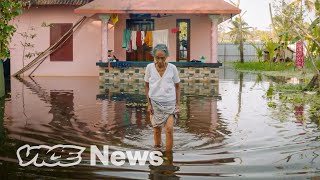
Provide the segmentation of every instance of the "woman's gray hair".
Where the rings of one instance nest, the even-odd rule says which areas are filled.
[[[164,44],[158,44],[152,49],[152,53],[151,53],[154,58],[155,56],[156,51],[158,51],[159,50],[164,52],[167,58],[169,56],[169,52],[168,47]]]

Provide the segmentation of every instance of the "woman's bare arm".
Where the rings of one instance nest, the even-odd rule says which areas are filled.
[[[176,83],[175,85],[176,93],[176,105],[180,105],[180,83]]]

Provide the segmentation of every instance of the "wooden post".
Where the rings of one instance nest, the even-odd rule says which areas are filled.
[[[108,60],[108,23],[111,16],[112,15],[106,14],[101,14],[103,15],[99,15],[99,16],[101,20],[101,32],[102,34],[101,39],[102,37],[101,42],[101,59],[103,62],[107,62]]]
[[[209,15],[209,19],[210,18],[212,22],[211,35],[211,41],[212,39],[211,46],[211,59],[210,63],[217,63],[218,61],[218,31],[219,17],[221,16],[217,15]]]

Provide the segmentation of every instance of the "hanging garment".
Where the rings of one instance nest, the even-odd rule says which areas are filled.
[[[115,25],[118,21],[118,15],[116,14],[112,14],[111,19],[113,25]]]
[[[172,28],[171,31],[172,33],[176,33],[180,30],[178,26],[177,28]]]
[[[303,43],[302,41],[298,41],[296,44],[296,62],[295,66],[298,67],[304,67],[304,62],[305,64],[304,58],[304,54],[303,49],[304,51]]]
[[[143,31],[141,31],[141,38],[142,44],[143,44],[145,37],[145,32]]]
[[[128,50],[129,45],[131,37],[131,30],[125,29],[124,29],[123,33],[122,48],[124,48]]]
[[[137,50],[136,37],[137,39],[137,31],[132,31],[131,36],[132,50]]]
[[[152,31],[147,31],[146,35],[145,36],[144,43],[148,45],[146,46],[153,47],[153,35]]]
[[[152,37],[153,41],[153,43],[152,47],[154,47],[158,44],[165,44],[169,49],[168,36],[169,34],[167,29],[165,30],[159,30],[153,31]]]
[[[127,51],[127,52],[131,53],[129,52],[132,52],[132,40],[129,40],[129,45]]]
[[[141,31],[137,31],[136,43],[137,47],[141,47],[142,45]]]

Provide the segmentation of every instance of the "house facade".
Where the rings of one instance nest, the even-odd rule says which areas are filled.
[[[145,35],[149,32],[153,33],[153,40],[157,41],[155,34],[160,31],[165,31],[167,35],[162,42],[166,42],[170,52],[169,62],[180,62],[184,63],[200,59],[211,66],[217,62],[218,38],[218,24],[241,12],[239,9],[221,0],[178,0],[174,1],[164,0],[150,0],[146,1],[136,0],[82,0],[68,1],[64,0],[46,1],[37,0],[28,8],[13,23],[18,27],[10,45],[11,55],[11,73],[14,74],[22,68],[26,66],[38,55],[53,45],[67,34],[69,29],[82,18],[87,17],[71,35],[49,55],[45,57],[36,70],[32,68],[22,74],[27,75],[31,74],[35,76],[98,76],[101,72],[97,66],[97,62],[107,62],[109,54],[124,62],[151,62],[153,58],[150,53],[153,46],[152,43],[144,41],[133,50],[123,46],[125,30],[141,32]]]

